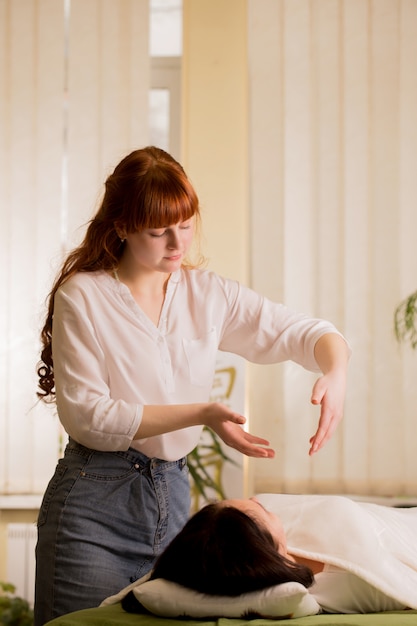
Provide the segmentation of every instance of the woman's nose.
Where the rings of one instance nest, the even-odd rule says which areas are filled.
[[[168,242],[168,247],[172,249],[179,249],[180,245],[180,240],[179,233],[175,230],[171,230]]]

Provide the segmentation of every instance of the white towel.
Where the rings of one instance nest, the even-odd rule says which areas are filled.
[[[256,497],[265,508],[277,514],[281,519],[286,533],[288,550],[291,554],[308,558],[337,566],[355,574],[387,595],[397,600],[410,608],[417,609],[417,508],[396,508],[375,504],[358,502],[344,496],[314,495],[261,494]]]

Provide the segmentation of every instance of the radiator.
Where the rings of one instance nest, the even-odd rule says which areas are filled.
[[[32,607],[33,606],[34,596],[35,567],[35,547],[37,536],[37,530],[35,525],[23,523],[12,523],[7,525],[7,581],[16,587],[16,595],[26,599]]]

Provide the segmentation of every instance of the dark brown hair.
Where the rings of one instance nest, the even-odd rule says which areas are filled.
[[[64,282],[77,272],[90,272],[98,270],[110,270],[116,268],[123,253],[124,245],[117,233],[121,232],[130,233],[149,228],[160,228],[185,221],[193,216],[199,217],[199,204],[197,195],[180,164],[168,153],[156,147],[148,147],[134,151],[126,156],[116,167],[105,183],[105,192],[99,210],[89,223],[84,239],[78,247],[71,251],[65,260],[48,297],[48,310],[44,326],[41,332],[42,351],[38,369],[40,391],[37,395],[45,401],[53,401],[55,397],[52,352],[52,325],[55,293]]]
[[[313,572],[307,567],[289,560],[278,552],[277,545],[269,531],[246,514],[234,507],[216,503],[207,505],[192,517],[156,561],[151,578],[163,578],[203,593],[215,595],[234,596],[292,581],[298,582],[307,587],[311,586],[314,580]]]

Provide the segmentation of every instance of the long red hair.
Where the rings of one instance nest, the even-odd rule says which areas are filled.
[[[134,151],[125,157],[116,167],[105,183],[105,192],[99,210],[89,223],[84,239],[79,246],[69,253],[58,274],[47,300],[48,308],[45,323],[41,332],[42,349],[38,365],[39,387],[38,397],[46,401],[53,401],[55,397],[52,351],[52,322],[54,310],[54,297],[60,286],[77,272],[90,272],[100,270],[111,270],[117,267],[125,246],[117,234],[116,230],[130,233],[149,228],[159,228],[187,220],[193,216],[200,217],[198,196],[180,164],[164,150],[152,146]]]

